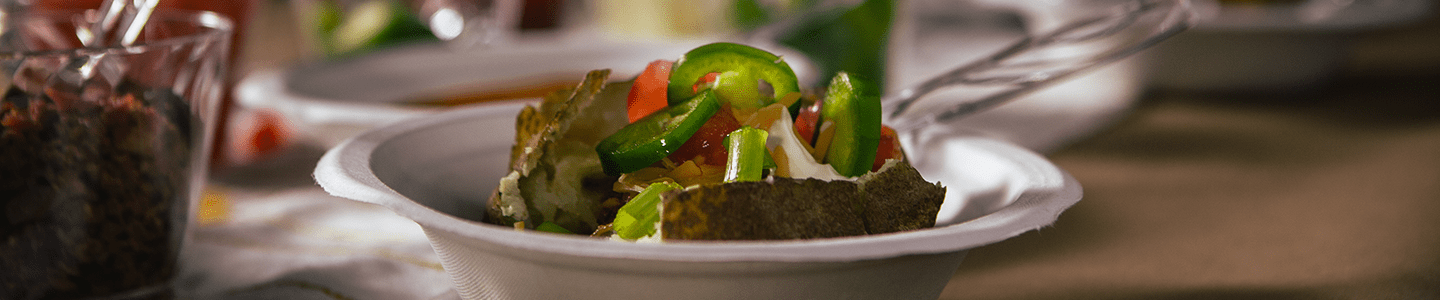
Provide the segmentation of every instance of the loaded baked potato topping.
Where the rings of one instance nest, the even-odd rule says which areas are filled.
[[[801,90],[794,73],[781,57],[747,45],[717,43],[698,47],[676,60],[656,60],[632,81],[607,84],[608,70],[593,71],[574,89],[552,93],[537,107],[526,107],[517,118],[517,136],[511,159],[511,173],[503,178],[490,203],[487,222],[524,229],[594,235],[629,241],[798,239],[875,234],[932,227],[944,195],[944,187],[926,181],[905,160],[894,131],[881,124],[879,89],[865,79],[839,72],[823,90]]]

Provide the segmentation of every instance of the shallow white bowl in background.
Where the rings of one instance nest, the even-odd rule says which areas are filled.
[[[436,45],[401,47],[343,61],[303,65],[281,70],[264,70],[251,73],[236,86],[236,100],[243,108],[275,110],[283,115],[301,136],[328,148],[363,131],[404,119],[433,114],[450,108],[420,106],[404,103],[424,96],[441,96],[461,91],[499,90],[560,79],[579,79],[591,69],[611,68],[615,78],[628,78],[639,73],[650,60],[679,58],[685,52],[710,41],[684,40],[633,42],[577,41],[508,45],[485,50],[458,52]],[[1144,85],[1142,63],[1132,58],[1041,90],[1003,106],[957,121],[951,125],[979,132],[1041,152],[1050,152],[1106,127],[1125,114],[1139,97]],[[892,88],[910,84],[998,50],[1024,37],[1020,28],[995,28],[991,24],[963,24],[916,33],[914,47],[891,46]],[[769,48],[784,57],[804,82],[818,82],[812,63],[791,49]],[[962,91],[944,91],[932,96],[939,102],[971,98]]]
[[[871,236],[775,242],[677,242],[661,244],[634,244],[580,236],[518,231],[508,227],[480,223],[486,202],[507,167],[515,113],[525,104],[511,103],[470,107],[385,126],[354,137],[327,152],[314,171],[317,182],[334,196],[382,205],[420,224],[464,299],[932,299],[938,297],[969,249],[996,242],[1054,223],[1060,213],[1081,199],[1081,188],[1073,178],[1038,154],[1007,142],[960,134],[931,142],[921,170],[928,180],[941,182],[949,190],[936,228]]]
[[[282,70],[264,70],[253,72],[239,82],[235,92],[238,105],[245,108],[274,110],[285,116],[301,135],[325,147],[331,147],[348,138],[375,127],[414,117],[432,114],[449,109],[448,107],[425,106],[409,103],[423,97],[453,96],[457,93],[479,93],[537,86],[568,80],[579,81],[589,70],[611,68],[614,79],[634,77],[651,61],[658,59],[673,59],[704,42],[700,41],[657,41],[653,42],[610,42],[553,44],[531,43],[469,51],[456,51],[439,44],[413,45],[384,50],[351,59],[305,64]]]

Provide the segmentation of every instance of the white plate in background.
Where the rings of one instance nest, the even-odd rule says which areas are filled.
[[[284,70],[266,70],[253,72],[239,83],[236,89],[236,101],[243,107],[275,110],[283,114],[303,137],[328,147],[368,129],[406,119],[440,112],[449,108],[413,105],[404,103],[428,96],[437,97],[466,92],[513,89],[562,81],[579,82],[587,71],[607,68],[612,70],[611,80],[626,80],[638,74],[651,61],[658,59],[674,59],[704,42],[696,41],[646,43],[526,44],[475,51],[453,51],[438,44],[394,48],[351,59],[298,66]]]
[[[397,48],[350,60],[251,73],[237,88],[237,100],[244,107],[273,109],[283,114],[301,135],[328,148],[367,129],[404,119],[440,112],[442,108],[395,104],[427,95],[440,95],[461,90],[501,89],[554,81],[558,78],[580,78],[591,69],[612,68],[612,79],[623,80],[638,74],[648,62],[658,59],[674,59],[705,41],[618,43],[569,43],[558,45],[531,44],[471,52],[454,52],[438,45]],[[1131,106],[1143,88],[1143,64],[1132,58],[1059,83],[996,109],[959,120],[954,125],[1042,152],[1049,152],[1111,124]],[[1021,38],[1021,31],[996,31],[992,28],[968,28],[968,32],[931,33],[913,48],[892,48],[892,62],[906,67],[891,70],[893,82],[914,82],[994,51]],[[779,49],[768,49],[782,54],[802,78],[814,73],[806,61]],[[965,94],[942,91],[929,97],[940,100],[964,98]],[[898,55],[908,59],[895,60]]]

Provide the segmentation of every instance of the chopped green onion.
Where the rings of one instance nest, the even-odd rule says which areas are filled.
[[[546,221],[537,226],[536,229],[538,231],[567,234],[572,234],[574,233],[562,227],[557,224],[552,222]]]
[[[660,221],[660,194],[669,190],[683,188],[675,183],[666,181],[651,184],[634,197],[619,210],[613,224],[613,228],[617,235],[623,239],[632,240],[642,238],[654,234],[656,230],[655,224]]]
[[[770,160],[768,152],[765,146],[768,135],[768,131],[746,126],[729,133],[724,143],[728,151],[725,177],[724,182],[751,181],[759,181],[762,177],[762,172],[765,168],[767,160]],[[772,160],[769,165],[774,165]]]

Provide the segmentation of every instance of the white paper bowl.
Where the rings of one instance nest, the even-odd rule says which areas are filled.
[[[1073,178],[1040,156],[1012,144],[984,138],[957,138],[930,144],[945,155],[928,157],[921,170],[930,181],[939,180],[949,188],[942,213],[950,215],[939,228],[857,237],[774,242],[680,242],[661,244],[634,244],[580,236],[517,231],[512,228],[480,223],[486,200],[507,168],[508,152],[513,141],[514,115],[523,104],[503,104],[462,109],[393,124],[359,135],[330,150],[319,162],[314,177],[329,193],[340,197],[382,205],[421,225],[463,299],[935,299],[946,285],[968,250],[1051,224],[1062,211],[1080,200],[1081,188]]]

